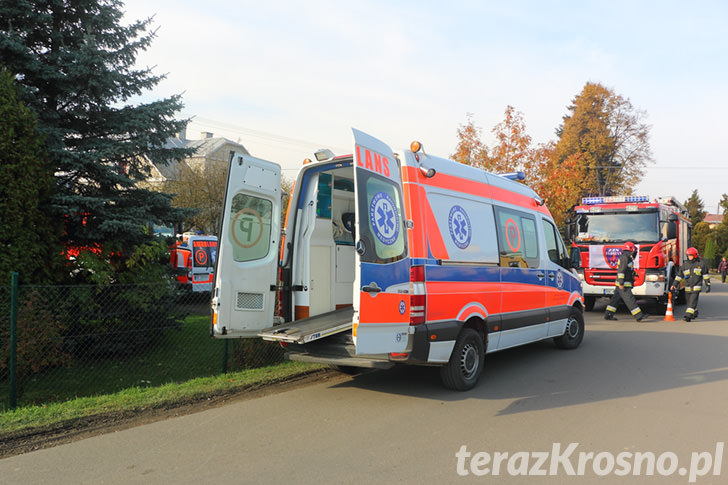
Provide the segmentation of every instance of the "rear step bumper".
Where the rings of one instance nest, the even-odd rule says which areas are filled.
[[[355,357],[333,356],[314,355],[303,353],[289,352],[285,354],[286,358],[293,361],[324,364],[333,365],[358,367],[376,369],[388,369],[394,366],[393,362],[386,361],[372,360],[364,358]]]
[[[296,344],[305,344],[334,334],[351,330],[353,325],[353,307],[347,307],[338,310],[281,325],[274,326],[261,330],[258,334],[263,340],[270,341],[286,342]]]

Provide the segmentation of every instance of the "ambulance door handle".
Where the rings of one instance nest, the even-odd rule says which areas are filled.
[[[553,280],[555,277],[555,273],[551,272],[550,274],[549,272],[549,279]]]
[[[539,279],[543,279],[546,276],[545,273],[541,272],[540,272],[536,274]]]
[[[372,285],[367,285],[362,287],[362,291],[369,293],[378,293],[382,291],[382,289],[374,282],[370,284]]]

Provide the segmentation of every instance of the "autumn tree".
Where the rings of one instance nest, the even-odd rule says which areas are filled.
[[[534,160],[534,151],[531,145],[532,139],[527,133],[522,113],[507,105],[504,115],[504,119],[491,130],[498,143],[489,150],[488,170],[495,173],[504,173],[517,171],[529,172],[533,177],[539,174],[538,165]]]
[[[480,168],[484,168],[488,166],[488,151],[487,147],[481,140],[481,128],[476,126],[474,122],[472,113],[467,113],[467,119],[466,123],[459,126],[457,133],[458,142],[455,153],[451,155],[452,159],[464,164]]]
[[[148,49],[156,33],[149,30],[151,18],[122,25],[123,3],[118,0],[40,0],[32,2],[21,0],[0,0],[0,59],[15,76],[22,99],[37,117],[39,130],[45,141],[44,148],[50,160],[50,173],[56,177],[57,192],[51,200],[54,218],[65,221],[65,242],[67,246],[83,247],[100,244],[121,254],[131,254],[136,247],[152,240],[143,228],[150,223],[166,224],[179,218],[181,213],[171,206],[171,196],[139,186],[150,175],[144,157],[163,164],[187,155],[187,150],[165,148],[165,141],[181,130],[187,121],[174,117],[182,107],[180,95],[149,102],[134,102],[137,97],[156,86],[165,76],[153,75],[151,68],[135,68],[137,53]]]
[[[703,221],[705,217],[705,211],[704,204],[701,198],[699,196],[696,188],[691,194],[691,195],[684,203],[685,206],[689,213],[689,217],[694,227],[699,223]]]
[[[555,162],[560,164],[570,157],[576,156],[584,168],[584,176],[579,192],[573,194],[575,204],[582,196],[597,195],[630,194],[643,175],[646,165],[652,161],[649,144],[649,126],[642,121],[646,114],[634,108],[630,101],[597,83],[587,83],[580,94],[575,97],[563,122],[557,131],[558,139],[554,151]]]
[[[224,188],[227,182],[228,164],[221,161],[214,161],[201,167],[192,167],[185,163],[181,163],[175,180],[167,182],[164,190],[175,195],[173,203],[175,207],[190,209],[189,214],[184,220],[181,227],[182,231],[198,230],[205,234],[217,235],[220,225],[225,192]]]

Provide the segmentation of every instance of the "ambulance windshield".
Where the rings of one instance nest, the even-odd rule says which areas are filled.
[[[614,213],[578,214],[576,218],[577,235],[575,241],[582,243],[617,243],[626,241],[639,242],[655,242],[661,238],[658,213],[656,212],[634,213],[626,212]]]

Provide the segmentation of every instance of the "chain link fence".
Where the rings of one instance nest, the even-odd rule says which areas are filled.
[[[18,406],[38,405],[81,397],[108,394],[128,388],[152,386],[274,364],[283,360],[283,352],[279,345],[255,339],[218,340],[210,338],[210,293],[192,293],[174,285],[164,283],[156,285],[115,285],[39,286],[21,285],[14,291],[12,285],[0,287],[0,411],[13,407],[11,400]],[[11,303],[14,296],[17,303],[15,342],[11,342]],[[15,347],[14,360],[11,355],[11,347]]]

